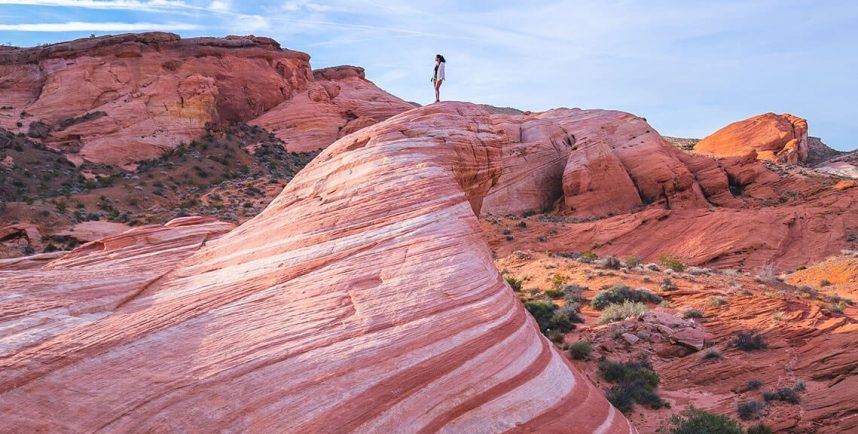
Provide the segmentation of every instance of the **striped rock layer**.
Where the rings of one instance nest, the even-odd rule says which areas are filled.
[[[472,104],[446,103],[412,110],[338,140],[310,163],[260,215],[220,237],[229,228],[210,221],[179,221],[165,227],[143,227],[86,245],[61,258],[28,270],[0,271],[0,312],[0,431],[69,431],[436,432],[635,432],[628,422],[542,335],[495,267],[476,219],[485,198],[503,175],[503,149],[518,144],[510,123],[525,122],[527,118],[496,117]]]

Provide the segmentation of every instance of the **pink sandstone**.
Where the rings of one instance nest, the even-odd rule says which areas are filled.
[[[298,174],[262,214],[215,240],[227,228],[217,222],[179,221],[162,228],[146,227],[88,244],[36,270],[2,271],[4,308],[0,371],[0,431],[129,431],[380,432],[385,431],[634,433],[634,429],[543,335],[494,266],[477,219],[484,198],[503,173],[503,146],[517,144],[485,111],[471,104],[442,103],[407,112],[338,140]]]

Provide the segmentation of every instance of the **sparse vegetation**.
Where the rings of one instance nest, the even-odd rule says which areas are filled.
[[[804,391],[806,387],[804,381],[799,381],[792,387],[786,387],[778,389],[774,391],[764,392],[762,397],[766,401],[781,401],[793,404],[799,404],[801,400],[799,394],[799,393]]]
[[[638,302],[626,301],[620,304],[610,304],[605,308],[599,318],[599,323],[604,324],[623,320],[638,317],[648,311],[647,307],[642,303]]]
[[[660,286],[660,290],[661,289],[665,291],[674,291],[678,289],[678,287],[674,285],[671,279],[667,277],[665,277],[662,281]]]
[[[685,270],[686,266],[680,259],[674,256],[667,255],[663,255],[659,257],[659,263],[662,267],[670,269],[676,272],[681,272]]]
[[[759,380],[751,380],[749,381],[748,381],[745,387],[746,392],[747,391],[752,391],[757,390],[761,388],[763,384],[763,382]]]
[[[767,344],[762,335],[747,331],[737,333],[732,342],[732,345],[740,350],[748,352],[767,348]]]
[[[711,413],[692,407],[677,415],[672,416],[669,420],[669,428],[667,432],[674,434],[744,434],[742,427],[738,422],[726,416]]]
[[[569,349],[570,356],[574,359],[579,360],[588,360],[592,352],[592,343],[585,341],[577,341],[570,346]]]
[[[746,434],[772,434],[773,432],[771,428],[764,424],[757,424],[747,427]]]
[[[647,290],[640,289],[636,289],[623,285],[618,284],[606,289],[600,290],[594,298],[591,304],[595,308],[600,310],[604,309],[611,304],[615,304],[628,301],[637,302],[660,303],[663,299],[659,296]]]
[[[711,349],[707,351],[706,351],[702,357],[701,356],[702,360],[706,360],[710,361],[719,360],[723,357],[722,356],[721,352],[715,349]]]
[[[642,260],[639,256],[629,255],[624,258],[624,262],[627,267],[632,268],[633,268],[641,264]]]
[[[521,290],[522,288],[523,281],[524,280],[515,278],[514,276],[506,275],[504,277],[507,283],[511,286],[513,290],[517,292]]]
[[[531,314],[537,322],[542,333],[556,341],[566,333],[575,327],[567,311],[563,310],[558,310],[558,306],[550,301],[529,301],[525,303],[525,307]]]
[[[659,397],[655,391],[660,381],[658,374],[653,370],[651,365],[647,360],[633,361],[622,363],[609,360],[604,360],[599,363],[598,372],[608,382],[619,383],[607,391],[606,397],[616,408],[625,413],[631,410],[637,403],[655,409],[669,405]]]
[[[737,406],[737,412],[741,420],[751,420],[759,418],[759,414],[763,407],[763,404],[758,401],[754,400],[748,400],[740,402]]]
[[[582,252],[578,259],[581,262],[587,263],[591,263],[597,260],[598,259],[598,255],[594,252],[590,250],[589,250]]]
[[[723,306],[729,303],[729,302],[725,297],[721,296],[710,296],[707,301],[707,305],[710,307],[718,307]]]
[[[702,310],[696,309],[691,308],[684,311],[683,310],[682,317],[685,319],[700,318],[704,318],[704,314]]]

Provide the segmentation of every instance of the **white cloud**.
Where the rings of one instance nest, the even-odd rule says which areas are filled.
[[[67,22],[63,23],[42,23],[20,24],[0,24],[0,30],[11,31],[42,32],[62,32],[85,31],[109,32],[124,31],[132,32],[143,31],[168,31],[195,30],[202,27],[193,24],[183,23],[153,23],[139,22],[135,23],[121,22]]]
[[[125,10],[148,11],[161,11],[179,9],[188,9],[193,7],[180,0],[152,0],[148,1],[134,0],[0,0],[0,4],[36,6],[67,7],[74,7],[92,9],[108,9]]]
[[[237,15],[231,20],[230,27],[236,31],[242,33],[250,33],[268,29],[270,27],[270,23],[266,18],[259,15]]]
[[[231,2],[222,0],[215,0],[210,3],[208,8],[213,11],[220,12],[227,12],[231,10]]]

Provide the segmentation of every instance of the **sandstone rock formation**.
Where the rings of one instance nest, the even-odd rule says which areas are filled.
[[[415,108],[410,104],[383,91],[366,79],[363,68],[348,66],[321,69],[314,71],[314,81],[308,83],[307,88],[249,123],[264,127],[286,143],[287,150],[295,152],[306,152],[324,148],[339,138],[397,114]]]
[[[694,151],[702,154],[718,156],[743,156],[755,150],[759,159],[777,162],[796,164],[805,161],[808,157],[808,125],[806,120],[789,114],[777,115],[773,113],[768,113],[733,123],[698,142],[694,147]]]
[[[180,39],[177,35],[166,33],[143,33],[91,38],[34,48],[1,50],[0,58],[0,127],[27,135],[65,153],[78,165],[85,161],[127,166],[136,161],[157,157],[165,151],[203,136],[207,125],[251,120],[276,107],[283,112],[277,119],[278,127],[302,131],[321,129],[312,138],[312,146],[295,144],[296,148],[305,149],[327,145],[338,137],[337,130],[350,131],[410,107],[359,77],[357,72],[320,72],[320,83],[316,83],[307,54],[283,49],[273,39],[251,36],[241,37]],[[294,97],[299,106],[300,117],[281,104]],[[308,117],[308,110],[319,110],[323,105],[326,113],[320,117]],[[366,108],[356,100],[368,99]]]
[[[305,168],[261,214],[216,240],[205,241],[229,228],[215,222],[181,221],[162,227],[143,227],[84,246],[38,270],[2,271],[4,307],[0,364],[0,431],[174,431],[179,430],[369,432],[398,430],[466,432],[634,432],[624,417],[546,340],[493,265],[477,221],[483,199],[503,172],[503,147],[514,143],[485,111],[469,104],[442,103],[408,112],[338,140]]]

